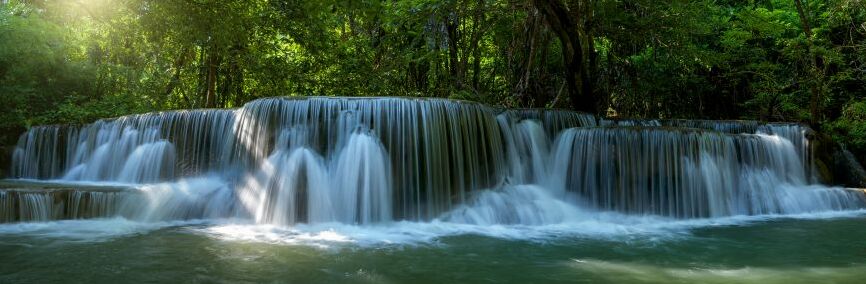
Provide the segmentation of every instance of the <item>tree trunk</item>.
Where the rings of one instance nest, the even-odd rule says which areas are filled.
[[[584,49],[583,50],[583,59],[584,69],[587,75],[588,81],[585,82],[589,87],[591,91],[596,98],[596,107],[601,108],[600,111],[604,112],[601,99],[595,89],[599,72],[599,68],[597,55],[595,48],[593,29],[594,22],[593,4],[594,0],[579,0],[580,9],[573,9],[579,13],[573,13],[573,17],[578,17],[582,15],[582,20],[579,26],[579,30]]]
[[[473,22],[473,33],[471,45],[471,49],[473,54],[473,67],[472,88],[477,91],[479,88],[481,55],[480,54],[479,42],[482,36],[483,30],[480,26],[484,20],[485,0],[479,0],[477,4]]]
[[[175,89],[180,83],[180,77],[182,68],[186,64],[187,56],[189,56],[189,49],[185,48],[174,62],[174,72],[170,80],[166,86],[164,93],[164,97],[167,98],[173,93]]]
[[[206,91],[205,96],[205,108],[212,108],[216,107],[216,93],[217,69],[217,56],[215,55],[215,51],[211,50],[211,52],[208,56],[207,63]]]
[[[561,45],[566,72],[566,83],[572,107],[575,110],[593,113],[597,113],[597,104],[598,100],[593,92],[593,88],[584,59],[583,50],[580,40],[580,35],[578,31],[575,19],[573,19],[565,5],[559,0],[532,0],[532,4],[544,17],[551,31],[557,35]]]
[[[801,0],[794,0],[795,4],[800,20],[803,31],[807,41],[807,50],[811,57],[811,64],[810,68],[814,81],[809,84],[811,96],[810,101],[810,124],[812,127],[817,129],[820,115],[819,104],[821,96],[821,85],[822,74],[819,66],[822,62],[822,59],[817,55],[813,54],[813,46],[811,28],[806,14],[805,14]]]
[[[521,107],[529,107],[533,101],[531,87],[532,76],[532,71],[534,67],[538,36],[540,28],[540,16],[533,13],[529,15],[528,26],[526,26],[523,51],[524,51],[523,59],[518,68],[518,74],[517,83],[514,88],[513,93],[517,97]]]
[[[458,27],[459,25],[457,16],[456,13],[450,15],[450,19],[446,20],[446,29],[448,42],[449,68],[449,72],[453,86],[460,90],[462,80],[461,76],[459,54],[458,55],[459,49],[458,45],[459,43]]]

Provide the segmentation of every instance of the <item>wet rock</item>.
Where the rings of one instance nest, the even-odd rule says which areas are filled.
[[[813,160],[813,171],[818,177],[821,183],[852,188],[866,188],[866,171],[863,167],[857,160],[852,153],[847,150],[844,144],[839,141],[834,141],[830,136],[819,133],[810,133],[809,137]]]
[[[862,188],[866,188],[866,171],[862,165],[857,160],[851,152],[846,149],[844,145],[840,144],[834,154],[834,168],[833,172],[838,183],[842,184],[848,187]]]
[[[13,147],[8,147],[0,146],[0,180],[9,176],[11,163],[11,158]]]
[[[837,182],[835,178],[835,154],[837,144],[828,135],[823,135],[813,131],[810,131],[807,135],[810,144],[809,145],[813,160],[811,164],[815,167],[812,170],[813,173],[817,174],[818,182],[825,184],[836,184]]]

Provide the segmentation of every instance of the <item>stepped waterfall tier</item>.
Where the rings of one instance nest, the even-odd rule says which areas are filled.
[[[866,206],[863,193],[821,185],[813,170],[808,128],[795,124],[766,124],[749,121],[605,120],[586,114],[559,110],[501,109],[474,103],[441,99],[365,98],[263,98],[234,110],[195,110],[152,113],[101,120],[84,126],[37,126],[22,135],[12,157],[11,176],[17,178],[0,190],[0,222],[39,221],[117,216],[142,221],[160,221],[227,218],[281,226],[324,223],[375,224],[396,221],[441,221],[477,224],[517,224],[534,225],[567,222],[592,211],[680,218],[700,218],[742,215],[787,214],[856,209]],[[45,182],[65,184],[63,189],[46,188]]]

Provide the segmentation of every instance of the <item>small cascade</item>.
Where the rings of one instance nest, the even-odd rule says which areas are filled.
[[[392,220],[392,189],[388,156],[380,142],[369,133],[357,132],[350,135],[343,149],[328,162],[303,143],[285,143],[291,139],[284,134],[279,147],[262,165],[260,171],[250,177],[244,184],[240,192],[240,198],[247,211],[254,215],[257,222],[266,224],[289,225],[297,223],[306,223],[339,222],[351,224],[366,224]],[[292,132],[296,135],[306,135],[299,132]]]
[[[62,217],[56,219],[80,219],[101,218],[115,216],[119,210],[119,200],[127,193],[117,192],[83,191],[75,190],[68,193],[67,201],[65,210],[66,212]]]
[[[532,120],[537,121],[542,125],[548,136],[552,137],[563,130],[575,127],[591,127],[598,126],[602,121],[598,120],[593,114],[555,109],[507,109],[500,114],[500,118],[508,121],[512,123],[524,120]]]
[[[761,134],[745,135],[731,135],[714,132],[652,128],[576,128],[565,131],[557,142],[553,156],[557,156],[552,188],[575,192],[600,209],[643,214],[654,214],[687,218],[739,215],[775,214],[847,209],[861,206],[863,199],[844,190],[808,187],[809,178],[793,144],[781,136]],[[837,198],[812,198],[826,194]]]
[[[27,192],[18,193],[19,206],[20,206],[18,214],[21,221],[47,221],[57,217],[54,200],[50,196],[37,193]]]
[[[121,168],[117,178],[120,182],[137,183],[157,182],[174,176],[175,152],[173,145],[164,140],[140,145],[131,153]]]
[[[573,221],[598,211],[690,218],[764,214],[785,214],[863,208],[866,204],[863,194],[820,185],[813,171],[809,128],[798,124],[769,124],[752,121],[601,119],[589,114],[560,110],[528,109],[500,109],[475,103],[438,99],[310,97],[260,99],[234,110],[195,110],[152,113],[107,119],[83,126],[38,126],[22,135],[12,157],[12,177],[39,180],[68,185],[60,189],[22,189],[0,185],[0,222],[37,221],[118,216],[144,221],[232,218],[248,219],[256,223],[290,226],[300,223],[374,224],[400,220],[426,221],[436,219],[462,223],[537,225]],[[88,188],[85,184],[122,185],[120,189],[105,190]]]
[[[510,176],[509,182],[513,184],[525,184],[542,182],[546,180],[548,172],[548,157],[550,149],[550,140],[539,122],[535,120],[525,120],[515,123],[511,123],[503,119],[501,124],[505,138],[509,164]]]
[[[68,169],[65,158],[67,153],[74,151],[70,149],[75,143],[71,141],[77,140],[78,134],[77,128],[70,126],[38,126],[32,128],[21,136],[17,146],[13,151],[12,164],[10,176],[17,178],[29,178],[40,179],[55,178],[64,174]],[[67,145],[72,142],[73,145]]]
[[[482,191],[470,203],[459,207],[441,218],[446,221],[465,224],[488,225],[507,224],[534,225],[555,224],[574,220],[584,216],[566,195],[558,195],[550,190],[536,185],[518,185],[514,186],[507,186],[499,190]]]
[[[259,223],[290,225],[311,220],[322,221],[333,220],[332,205],[329,194],[330,186],[326,167],[322,158],[310,149],[306,148],[287,149],[278,149],[263,164],[260,171],[248,179],[240,191],[241,199],[247,211],[251,213]],[[315,204],[322,207],[306,206],[309,204]]]
[[[44,221],[66,219],[98,218],[115,216],[118,212],[118,204],[121,193],[114,192],[67,190],[52,190],[48,191],[30,190],[7,190],[0,192],[0,223],[26,221]]]
[[[352,224],[357,222],[362,224],[392,220],[392,201],[391,170],[385,149],[375,137],[362,133],[353,133],[349,139],[347,144],[336,160],[332,176],[336,179],[332,191],[336,206],[334,212],[337,216],[336,221]],[[439,210],[450,210],[450,206]],[[446,200],[437,204],[447,204]]]
[[[235,198],[231,189],[217,178],[182,179],[178,182],[153,184],[139,187],[105,189],[83,185],[60,188],[41,188],[15,189],[0,191],[0,222],[39,221],[120,217],[142,221],[162,221],[238,217],[239,213],[233,208]]]
[[[755,121],[725,120],[692,120],[674,119],[672,120],[662,120],[657,122],[659,125],[664,126],[682,128],[689,128],[711,130],[717,132],[732,134],[754,134],[765,124]]]
[[[37,126],[22,135],[14,152],[11,176],[18,178],[43,179],[60,179],[70,181],[121,181],[134,183],[168,181],[181,177],[199,174],[222,167],[224,158],[221,154],[228,138],[234,137],[229,131],[234,120],[234,110],[195,110],[191,111],[165,112],[136,115],[98,121],[81,127],[69,126]]]
[[[157,221],[180,220],[226,218],[239,216],[234,206],[234,193],[226,183],[214,177],[183,179],[176,182],[147,185],[136,189],[130,194],[122,196],[115,215],[125,217],[133,220],[148,221]]]

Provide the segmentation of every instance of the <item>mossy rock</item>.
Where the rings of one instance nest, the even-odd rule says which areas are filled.
[[[809,138],[812,152],[814,160],[813,161],[814,170],[818,175],[821,182],[826,184],[839,185],[847,187],[866,188],[866,171],[840,141],[835,141],[828,135],[817,133],[812,133]]]
[[[835,147],[836,143],[833,142],[831,137],[829,136],[814,132],[807,133],[810,144],[810,149],[812,153],[814,170],[818,175],[820,182],[827,184],[833,184],[837,183],[835,168],[837,147]]]
[[[816,160],[813,164],[815,171],[818,175],[819,181],[826,184],[832,184],[836,183],[835,175],[831,167],[828,166],[824,161],[820,160]]]

